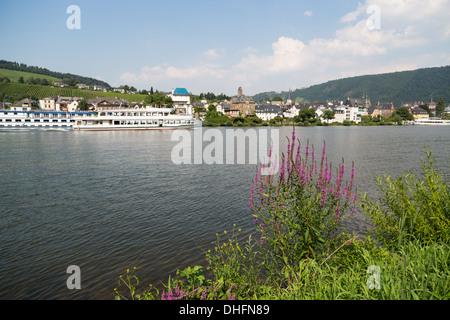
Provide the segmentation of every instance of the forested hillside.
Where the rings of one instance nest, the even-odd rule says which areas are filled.
[[[347,97],[354,98],[360,98],[364,93],[368,96],[373,104],[379,102],[394,102],[394,106],[399,106],[403,102],[408,102],[421,101],[428,102],[432,99],[436,102],[439,97],[443,97],[446,102],[450,102],[450,66],[439,67],[419,69],[415,70],[374,75],[367,75],[335,80],[305,88],[296,90],[291,93],[291,99],[301,101],[322,101],[338,99],[344,101]],[[268,97],[272,98],[276,96],[281,96],[285,100],[288,96],[288,92],[266,92],[255,95],[254,99],[258,101]]]

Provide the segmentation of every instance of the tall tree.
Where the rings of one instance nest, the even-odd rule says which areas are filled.
[[[414,120],[414,116],[409,112],[407,108],[403,107],[399,107],[392,115],[392,117],[398,116],[402,118],[400,119],[407,120]],[[396,120],[395,122],[397,122]]]
[[[331,110],[325,110],[322,116],[322,118],[328,122],[333,119],[335,118],[335,112]]]
[[[436,116],[441,116],[444,111],[446,107],[444,100],[441,96],[438,100],[436,107]]]

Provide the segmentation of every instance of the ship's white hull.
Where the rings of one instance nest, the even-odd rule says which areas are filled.
[[[128,130],[169,130],[187,128],[192,128],[197,125],[195,119],[189,115],[179,115],[171,114],[172,110],[168,108],[154,108],[149,107],[137,109],[127,109],[101,110],[97,112],[83,115],[75,118],[75,123],[72,130],[79,131],[105,131]]]
[[[446,120],[430,119],[425,119],[423,120],[417,120],[412,123],[415,125],[426,125],[431,126],[429,125],[436,126],[446,126],[450,125],[450,120]]]

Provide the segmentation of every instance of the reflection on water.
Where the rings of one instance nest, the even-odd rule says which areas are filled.
[[[1,183],[0,220],[0,299],[111,299],[119,276],[128,268],[137,267],[140,280],[144,283],[158,284],[179,268],[204,263],[203,250],[207,250],[215,239],[215,234],[233,228],[233,223],[244,230],[243,236],[247,237],[254,229],[248,202],[250,188],[255,169],[255,165],[174,165],[171,160],[171,150],[178,143],[171,141],[171,131],[133,132],[0,132],[0,179]],[[296,128],[296,135],[302,140],[321,148],[325,139],[328,159],[336,165],[343,157],[347,164],[354,160],[356,171],[355,183],[360,192],[376,193],[374,176],[383,174],[398,175],[403,171],[419,172],[426,145],[435,150],[436,164],[448,181],[450,169],[450,127],[316,127],[312,128]],[[68,265],[78,265],[81,269],[81,290],[69,291],[66,286]],[[361,213],[357,213],[347,227],[351,230],[364,233],[368,225]],[[291,128],[280,128],[280,151],[284,151]]]

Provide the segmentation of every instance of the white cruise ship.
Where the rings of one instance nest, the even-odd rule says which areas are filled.
[[[419,119],[414,121],[413,124],[416,125],[441,125],[439,126],[446,125],[450,125],[450,120],[446,120],[438,119],[434,118],[436,119]]]
[[[13,110],[14,111],[4,110],[0,110],[0,129],[48,129],[71,130],[73,125],[75,124],[75,117],[86,116],[92,112],[85,112],[79,111],[75,112],[55,111],[33,111],[29,110],[25,111]]]
[[[88,130],[92,131],[115,130],[142,130],[165,129],[191,128],[197,125],[193,115],[180,115],[172,114],[172,108],[157,108],[149,106],[141,108],[116,108],[84,113],[74,117],[75,122],[73,126],[73,130]]]

